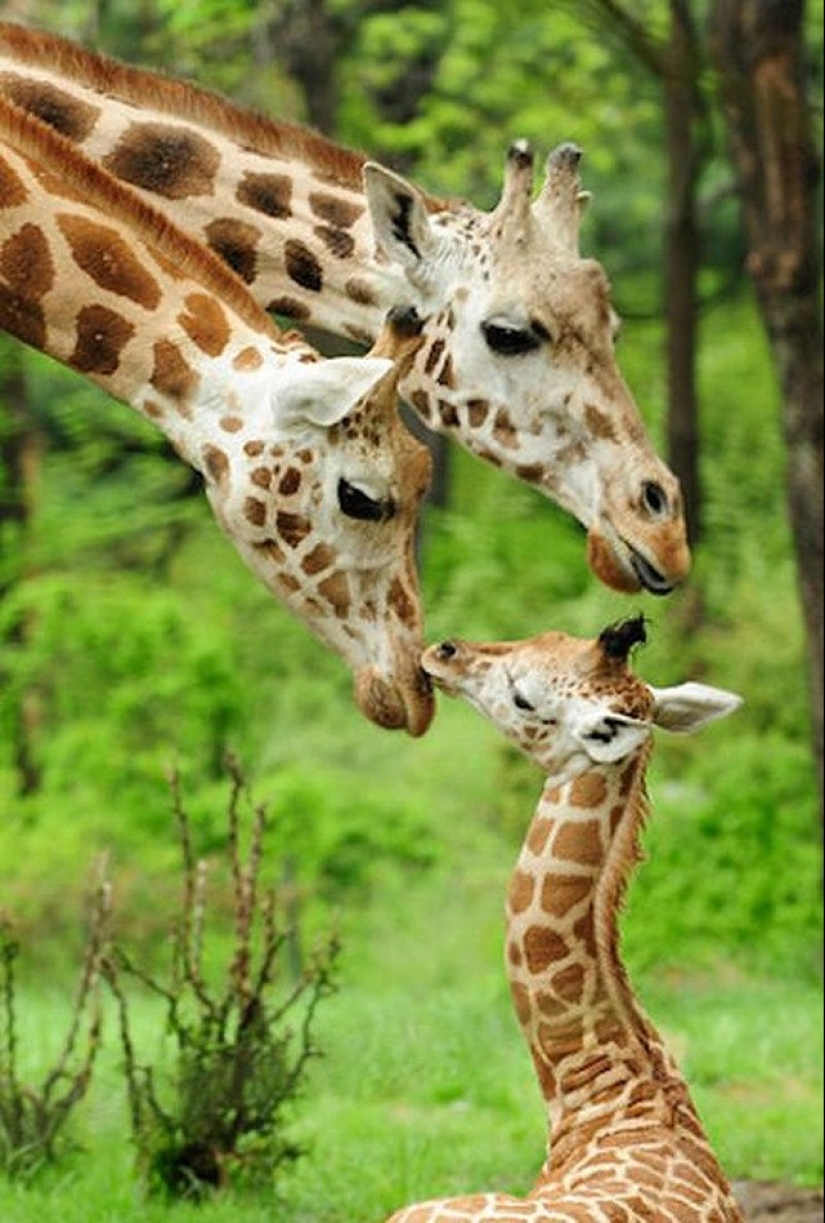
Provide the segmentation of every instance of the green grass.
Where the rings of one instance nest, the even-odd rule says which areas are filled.
[[[545,1115],[512,1011],[501,965],[501,901],[507,864],[494,850],[497,839],[481,827],[472,870],[460,871],[452,863],[415,879],[398,874],[377,886],[371,905],[341,919],[344,948],[341,989],[320,1009],[316,1033],[324,1055],[313,1064],[291,1125],[310,1153],[280,1182],[281,1202],[235,1197],[196,1208],[204,1223],[279,1221],[295,1223],[377,1223],[404,1202],[432,1195],[493,1188],[527,1191],[543,1157]],[[698,1108],[723,1164],[733,1179],[766,1178],[817,1184],[822,1182],[822,993],[820,983],[762,977],[719,962],[712,973],[633,973],[643,1004],[671,1045],[691,1083]],[[86,1148],[24,1190],[0,1180],[0,1217],[4,1223],[124,1223],[193,1218],[193,1206],[142,1201],[134,1175],[112,1013],[104,1051],[91,1092],[77,1116],[76,1134]],[[29,1057],[47,1059],[63,1031],[69,995],[27,987],[19,999],[19,1020]],[[138,1040],[150,1053],[160,1048],[159,1015],[144,1002],[138,1006]]]

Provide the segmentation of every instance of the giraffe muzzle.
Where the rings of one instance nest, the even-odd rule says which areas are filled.
[[[362,713],[371,721],[384,729],[395,730],[406,730],[413,738],[423,735],[429,727],[436,709],[430,679],[420,667],[402,682],[389,679],[373,668],[365,668],[356,675],[354,688],[355,700]]]

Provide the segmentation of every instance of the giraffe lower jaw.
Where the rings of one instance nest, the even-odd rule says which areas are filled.
[[[384,729],[394,730],[399,729],[406,730],[412,737],[418,737],[425,733],[434,717],[435,704],[430,679],[421,668],[402,685],[389,680],[371,668],[365,668],[356,675],[354,690],[356,703],[361,711],[368,719]]]
[[[613,531],[603,528],[598,530],[591,528],[587,538],[587,561],[593,573],[609,588],[625,593],[634,593],[642,589],[658,596],[668,595],[678,583],[664,575],[624,539]]]

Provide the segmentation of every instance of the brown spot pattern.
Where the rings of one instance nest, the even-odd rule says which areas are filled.
[[[442,339],[436,339],[432,344],[426,357],[424,368],[426,374],[431,375],[440,359],[445,347],[445,341]]]
[[[208,223],[204,229],[208,245],[245,283],[250,284],[254,281],[257,271],[257,245],[260,239],[260,230],[239,220],[230,218],[218,218]]]
[[[600,825],[598,821],[593,820],[580,823],[567,823],[559,829],[554,839],[553,852],[559,858],[591,866],[596,865],[602,860],[603,854],[600,835]]]
[[[414,623],[417,613],[415,605],[402,581],[396,577],[391,584],[388,594],[388,604],[401,622],[408,625]]]
[[[308,319],[311,313],[309,307],[295,298],[286,296],[273,299],[267,305],[267,312],[278,314],[299,322]]]
[[[115,229],[93,222],[82,216],[64,213],[57,217],[58,226],[69,244],[75,262],[102,289],[127,298],[149,310],[156,309],[161,297],[159,285],[127,243]]]
[[[538,816],[533,822],[530,828],[526,842],[528,847],[534,855],[541,856],[545,847],[552,828],[552,821]]]
[[[351,257],[355,249],[355,242],[351,235],[342,230],[323,226],[316,226],[313,231],[329,252],[336,258],[347,259]]]
[[[0,283],[0,330],[7,332],[23,342],[39,350],[43,349],[46,337],[45,317],[42,309],[36,302]]]
[[[512,913],[517,914],[521,913],[530,905],[533,895],[535,883],[533,877],[516,869],[511,878],[508,894],[508,902]]]
[[[323,278],[321,266],[312,250],[303,243],[297,240],[291,239],[285,243],[284,254],[286,271],[292,280],[306,289],[316,292],[322,288]]]
[[[318,584],[319,593],[330,602],[336,615],[340,618],[344,618],[348,615],[351,603],[351,598],[348,578],[344,572],[336,572]]]
[[[598,808],[603,802],[607,792],[606,783],[603,776],[595,771],[591,771],[575,778],[571,785],[569,793],[569,800],[572,805],[585,808]]]
[[[8,162],[0,158],[0,209],[20,205],[26,201],[28,193],[18,174],[12,169]]]
[[[334,561],[336,554],[332,548],[322,543],[315,546],[304,558],[301,564],[303,571],[309,575],[318,573],[329,567]]]
[[[592,878],[572,875],[561,875],[551,874],[543,877],[541,893],[541,908],[550,915],[562,916],[586,897],[593,887]]]
[[[499,409],[496,415],[493,427],[493,433],[499,444],[506,448],[517,448],[518,442],[518,436],[517,431],[508,413],[503,409]]]
[[[526,1026],[531,1017],[530,995],[526,987],[522,984],[518,982],[511,982],[510,988],[513,1002],[519,1021]]]
[[[111,376],[119,367],[121,351],[135,334],[135,327],[120,314],[100,305],[93,305],[80,309],[76,319],[76,336],[75,347],[67,362],[69,366],[82,373]]]
[[[203,460],[206,473],[216,484],[223,484],[229,475],[230,466],[228,458],[224,452],[215,446],[205,446],[203,452]]]
[[[300,470],[294,467],[289,467],[283,474],[278,486],[278,490],[281,495],[288,496],[295,494],[300,487],[302,478]]]
[[[245,499],[243,512],[245,518],[254,526],[261,527],[265,525],[266,519],[266,503],[257,498],[249,496]]]
[[[25,224],[0,247],[0,276],[9,286],[12,291],[16,291],[31,299],[39,299],[52,288],[55,280],[55,269],[46,239],[39,227],[30,223]]]
[[[284,511],[278,511],[276,519],[276,529],[281,539],[291,548],[299,546],[311,531],[311,524],[305,517]]]
[[[331,226],[338,229],[350,229],[363,214],[365,208],[360,204],[343,200],[335,195],[323,192],[311,192],[309,196],[310,207],[314,214]]]
[[[472,428],[478,428],[483,425],[489,413],[489,405],[487,401],[479,399],[472,399],[467,402],[467,408],[468,422]]]
[[[553,975],[551,982],[554,992],[561,998],[568,1002],[574,1002],[581,998],[585,980],[584,968],[579,964],[572,964]]]
[[[567,945],[564,939],[546,926],[533,925],[528,928],[524,936],[524,947],[526,963],[529,971],[534,974],[543,972],[553,963],[564,958],[567,953]]]
[[[248,372],[259,368],[263,363],[263,356],[256,348],[249,346],[241,350],[234,358],[232,364],[234,369],[240,372]]]
[[[258,487],[266,491],[270,489],[273,477],[272,469],[262,466],[252,470],[250,477],[252,483]]]
[[[188,313],[182,313],[177,317],[182,328],[197,346],[211,357],[217,357],[225,349],[230,337],[230,327],[225,313],[219,302],[213,297],[203,293],[193,292],[186,296],[184,303]]]
[[[344,288],[347,295],[353,302],[366,305],[372,305],[376,304],[376,300],[374,292],[370,285],[355,278],[351,278],[346,281]]]
[[[236,197],[239,202],[267,216],[277,219],[288,219],[292,214],[291,204],[292,180],[288,175],[261,173],[255,173],[247,171],[243,176],[236,192]]]
[[[150,381],[158,392],[169,397],[179,405],[183,405],[194,393],[198,385],[199,376],[188,364],[177,346],[169,340],[158,340],[153,347],[153,369]]]
[[[619,441],[614,425],[609,416],[592,404],[587,404],[584,409],[585,423],[593,438],[615,442]]]
[[[211,194],[220,156],[210,143],[197,133],[175,126],[156,123],[136,123],[123,134],[112,152],[103,157],[102,164],[117,178],[169,199],[184,199],[192,196]]]
[[[33,114],[65,137],[76,142],[84,140],[93,127],[100,113],[100,109],[74,98],[63,90],[46,82],[35,82],[4,72],[0,77],[0,91],[19,107]]]

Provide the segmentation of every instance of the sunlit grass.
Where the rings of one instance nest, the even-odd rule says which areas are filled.
[[[378,1223],[402,1203],[431,1195],[494,1188],[521,1193],[529,1188],[544,1156],[544,1112],[512,1010],[501,964],[501,872],[480,831],[477,872],[436,871],[421,878],[388,880],[366,910],[342,918],[344,946],[340,991],[320,1008],[316,1034],[324,1055],[315,1061],[290,1123],[309,1153],[278,1183],[279,1200],[238,1197],[197,1207],[198,1218],[208,1223],[274,1223]],[[645,1008],[667,1038],[689,1079],[696,1102],[723,1165],[732,1177],[776,1179],[815,1184],[822,1180],[822,993],[819,984],[763,979],[722,963],[701,977],[674,973],[647,974],[635,983]],[[4,1223],[96,1223],[190,1219],[192,1207],[141,1200],[135,1178],[113,1015],[109,1014],[105,1047],[90,1095],[78,1114],[76,1136],[85,1148],[25,1190],[0,1181],[0,1217]],[[28,1070],[49,1057],[68,1016],[68,995],[27,988],[18,1003]],[[146,1056],[159,1056],[163,1045],[160,1013],[144,1000],[137,1003],[137,1038]]]

